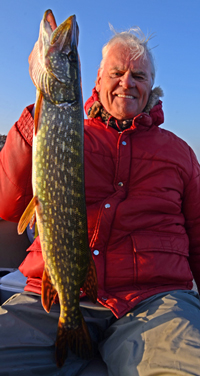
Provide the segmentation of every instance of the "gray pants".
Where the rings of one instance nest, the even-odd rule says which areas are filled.
[[[110,311],[100,311],[84,308],[82,310],[93,340],[107,366],[109,376],[139,376],[200,375],[200,303],[198,294],[192,291],[172,291],[168,293],[158,294],[142,302],[133,310],[122,318],[117,321]],[[87,366],[88,362],[81,359],[70,353],[63,367],[58,369],[55,363],[54,345],[56,336],[59,311],[59,305],[53,305],[49,314],[44,311],[41,305],[39,294],[23,293],[13,297],[3,304],[0,309],[0,375],[5,376],[9,375],[22,376],[42,375],[54,376],[58,375],[68,376],[81,375],[82,370]]]

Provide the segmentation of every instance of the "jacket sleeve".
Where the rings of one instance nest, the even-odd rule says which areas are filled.
[[[32,186],[31,182],[32,168],[32,142],[34,121],[31,114],[34,105],[32,105],[24,109],[18,121],[14,125],[9,132],[4,146],[0,153],[0,217],[9,221],[18,222],[22,214],[32,197]]]
[[[200,167],[194,152],[190,149],[192,165],[192,175],[189,182],[185,188],[183,203],[183,211],[185,218],[185,226],[189,239],[189,262],[192,273],[197,285],[199,291],[200,293]]]

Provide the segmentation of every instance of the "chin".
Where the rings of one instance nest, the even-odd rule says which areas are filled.
[[[136,115],[134,114],[127,114],[126,112],[126,114],[118,116],[115,117],[114,115],[114,117],[118,120],[120,121],[133,119]]]
[[[125,111],[120,113],[119,112],[117,113],[116,111],[116,116],[112,115],[118,120],[127,120],[132,119],[140,113],[136,111],[132,112],[134,111]]]

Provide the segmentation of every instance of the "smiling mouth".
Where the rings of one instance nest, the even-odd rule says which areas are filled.
[[[135,97],[130,95],[120,94],[116,94],[118,97],[123,98],[135,99]]]

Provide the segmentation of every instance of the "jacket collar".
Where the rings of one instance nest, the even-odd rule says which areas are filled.
[[[130,120],[128,127],[134,128],[143,127],[150,127],[153,125],[157,126],[161,125],[164,121],[164,114],[162,108],[162,102],[159,98],[164,95],[162,91],[158,86],[152,90],[147,104],[143,112],[135,117],[131,122]],[[94,87],[92,91],[92,95],[86,102],[84,108],[88,118],[101,118],[101,113],[105,111],[100,103],[98,93]],[[117,123],[117,120],[108,114],[107,119],[102,119],[107,126],[111,125],[116,124],[116,129],[121,130]]]

